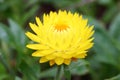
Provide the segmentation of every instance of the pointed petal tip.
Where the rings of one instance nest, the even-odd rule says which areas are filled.
[[[24,34],[27,35],[29,34],[29,31],[28,31]]]
[[[29,45],[26,45],[27,48],[29,48]]]
[[[64,59],[59,57],[55,59],[55,63],[58,65],[60,65],[64,63]]]
[[[32,26],[34,24],[30,22],[29,21],[29,26]]]
[[[39,19],[38,15],[37,17],[36,15],[35,19]]]
[[[48,61],[45,57],[41,57],[39,61],[39,63],[44,63]]]
[[[52,66],[56,63],[54,62],[56,61],[52,60],[50,61],[49,62],[50,66]]]
[[[71,59],[65,59],[64,62],[64,64],[69,65],[71,63]]]
[[[36,57],[36,54],[34,52],[30,55]]]

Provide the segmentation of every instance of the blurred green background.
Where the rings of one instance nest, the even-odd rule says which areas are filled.
[[[38,16],[42,18],[43,13],[48,13],[51,11],[56,11],[60,9],[63,10],[69,10],[73,12],[77,12],[81,14],[83,14],[84,17],[89,19],[89,24],[91,25],[95,25],[95,32],[94,36],[95,38],[94,42],[94,46],[88,53],[88,54],[87,58],[83,60],[79,60],[76,62],[72,62],[71,66],[70,64],[70,68],[72,75],[72,80],[120,80],[120,0],[0,0],[0,80],[52,80],[56,73],[56,69],[54,66],[50,67],[48,63],[43,64],[39,64],[38,62],[39,58],[35,58],[31,56],[32,50],[27,49],[25,46],[26,44],[32,42],[25,36],[24,32],[30,29],[28,23],[31,22],[35,22],[35,17]],[[63,80],[65,80],[64,78],[63,76]]]

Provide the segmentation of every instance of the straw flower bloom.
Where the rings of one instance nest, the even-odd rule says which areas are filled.
[[[89,48],[90,49],[93,45],[93,38],[92,36],[94,32],[93,27],[94,26],[90,26],[87,24],[88,20],[87,19],[83,19],[82,16],[77,13],[72,14],[71,12],[63,11],[59,10],[57,14],[57,12],[52,12],[51,10],[50,14],[45,14],[44,13],[42,22],[37,16],[36,19],[36,23],[38,24],[33,23],[29,23],[29,24],[31,28],[34,32],[35,33],[27,32],[26,33],[27,37],[31,39],[33,41],[37,43],[32,44],[28,44],[27,47],[31,49],[36,50],[36,51],[32,53],[32,56],[39,57],[41,57],[40,58],[39,62],[42,63],[48,62],[49,60],[49,64],[52,65],[56,64],[59,65],[64,64],[69,65],[71,61],[82,58],[84,58],[88,55],[86,54]]]

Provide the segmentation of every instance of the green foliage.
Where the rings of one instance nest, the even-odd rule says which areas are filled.
[[[120,74],[116,76],[109,79],[105,79],[108,80],[120,80]]]
[[[94,80],[103,80],[105,78],[109,78],[109,77],[117,75],[120,71],[120,65],[117,63],[120,62],[120,56],[119,58],[120,49],[119,51],[117,44],[116,46],[116,42],[117,42],[119,41],[115,41],[113,37],[106,31],[105,26],[98,21],[94,20],[91,20],[92,24],[95,24],[95,31],[96,31],[94,36],[95,38],[94,43],[95,41],[95,44],[93,48],[93,51],[97,54],[95,54],[90,58],[91,64],[93,68],[95,71],[91,72],[94,73],[91,75],[95,76],[96,75],[96,77],[98,78],[93,77],[96,79]],[[96,70],[102,70],[103,71],[99,73],[99,76],[95,74],[97,74],[99,71],[97,73]],[[118,25],[117,27],[119,27]]]
[[[85,75],[90,75],[89,80],[120,80],[120,27],[120,4],[119,6],[120,1],[118,0],[0,0],[0,80],[43,80],[44,78],[47,80],[52,80],[55,75],[57,70],[55,66],[51,67],[46,64],[39,64],[38,62],[38,58],[35,58],[31,57],[32,50],[26,49],[26,44],[30,41],[26,38],[25,34],[25,30],[29,29],[28,24],[30,21],[34,20],[35,16],[40,16],[41,18],[43,13],[47,13],[52,10],[54,11],[60,9],[64,10],[65,9],[70,10],[73,12],[77,12],[84,15],[87,18],[89,18],[89,22],[90,24],[95,26],[94,43],[94,47],[89,51],[87,59],[83,60],[79,60],[76,62],[72,62],[70,66],[69,67],[70,71],[74,78],[75,75],[79,75],[81,80],[87,80],[81,77],[84,77],[82,76],[89,77]],[[60,73],[62,74],[61,76],[65,73]]]

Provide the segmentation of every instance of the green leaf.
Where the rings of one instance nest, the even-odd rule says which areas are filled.
[[[114,18],[110,26],[109,33],[112,38],[113,38],[114,42],[115,46],[116,44],[117,50],[118,48],[120,52],[120,41],[119,43],[120,39],[120,12],[115,18],[115,20]]]
[[[112,38],[113,37],[115,39],[120,40],[120,13],[119,13],[112,22],[110,26],[109,32]]]
[[[0,80],[3,80],[7,78],[8,76],[6,73],[5,67],[0,63]]]
[[[10,28],[9,28],[5,25],[1,23],[0,24],[0,39],[1,39],[9,44],[10,42],[12,44],[14,48],[16,48],[25,49],[25,45],[26,45],[28,39],[26,37],[23,30],[22,29],[17,23],[10,19],[9,20]]]
[[[95,28],[95,32],[94,37],[95,38],[94,41],[94,45],[93,49],[96,53],[96,57],[95,55],[96,60],[97,60],[104,63],[113,65],[117,67],[120,67],[120,66],[119,66],[117,61],[120,61],[120,58],[118,57],[120,52],[119,51],[116,47],[116,44],[115,46],[114,42],[109,35],[105,29],[105,26],[100,23],[99,21],[91,19],[91,24],[94,24]]]
[[[8,78],[7,74],[0,74],[0,80],[4,80],[4,79]]]
[[[0,39],[8,43],[10,43],[10,38],[11,36],[9,30],[6,25],[5,25],[1,23],[0,24]],[[9,37],[8,35],[9,33]]]
[[[102,19],[105,23],[109,23],[111,21],[118,11],[118,9],[116,5],[113,6],[108,9],[107,9],[103,15]]]
[[[27,61],[22,61],[19,67],[19,71],[24,75],[23,78],[23,79],[28,80],[38,80],[39,76],[37,76],[41,74],[37,74],[38,71],[36,70],[40,70],[36,67],[39,67],[37,65],[35,66],[31,64],[31,65],[26,62]]]
[[[64,8],[73,4],[74,3],[78,2],[80,0],[73,0],[75,1],[71,0],[51,0],[53,1],[49,0],[41,0],[41,2],[46,3],[50,3],[54,5],[52,6],[55,6],[57,8]],[[58,3],[59,3],[59,4],[58,5]]]
[[[104,79],[107,80],[120,80],[120,74],[118,75],[108,79]]]
[[[52,68],[51,68],[47,70],[41,72],[40,77],[40,78],[51,77],[55,77],[55,76],[57,69],[58,68],[54,67]]]
[[[26,37],[24,32],[22,28],[14,21],[10,19],[8,20],[9,22],[10,27],[9,30],[12,35],[12,39],[13,43],[12,47],[13,46],[16,51],[17,49],[17,56],[16,57],[17,61],[17,65],[19,65],[23,57],[25,52],[24,51],[26,50],[26,46],[25,46],[28,40]]]
[[[15,22],[13,20],[9,19],[10,28],[11,34],[12,32],[13,37],[16,47],[23,49],[25,48],[25,45],[27,41],[27,37],[26,39],[24,32],[20,26]]]
[[[22,22],[23,23],[25,23],[30,17],[34,16],[35,13],[38,9],[38,5],[37,5],[35,6],[34,6],[28,11],[22,16],[24,16]]]
[[[16,80],[23,80],[21,78],[16,76],[15,79]]]
[[[99,3],[104,5],[109,4],[113,2],[112,0],[98,0]]]
[[[88,67],[89,63],[87,61],[83,60],[78,60],[74,62],[73,62],[69,65],[69,69],[71,73],[72,74],[81,75],[85,74],[89,72],[89,65]]]

